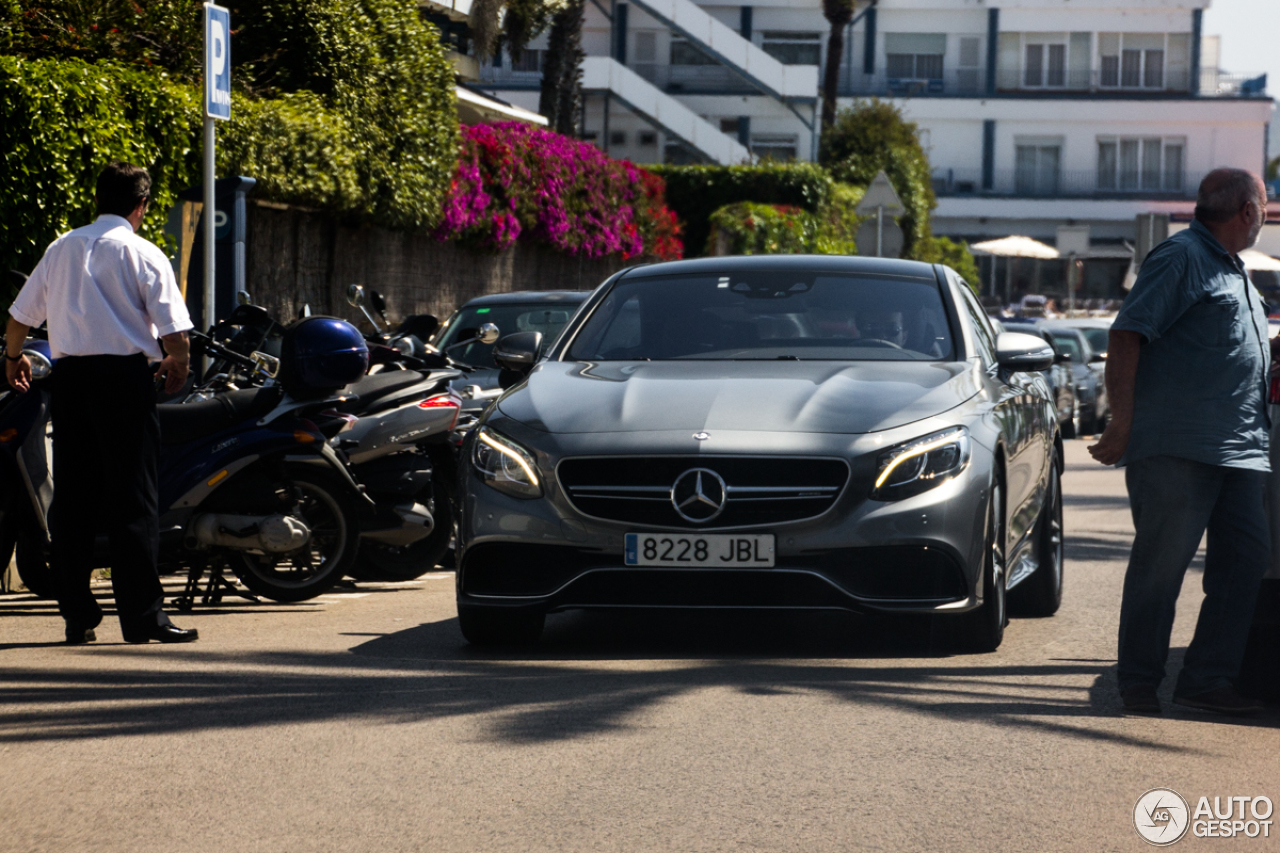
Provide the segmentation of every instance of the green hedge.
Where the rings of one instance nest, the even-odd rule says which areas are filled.
[[[108,63],[27,59],[0,55],[0,155],[6,186],[0,197],[0,268],[31,271],[49,243],[59,234],[94,219],[93,189],[101,167],[115,158],[148,165],[153,178],[152,205],[141,232],[149,239],[162,243],[164,221],[178,190],[198,180],[196,134],[200,121],[200,101],[193,92],[161,73]]]
[[[709,219],[711,228],[706,247],[706,254],[715,254],[719,241],[724,240],[728,254],[856,254],[855,235],[860,219],[853,210],[864,194],[864,188],[835,184],[830,188],[827,200],[814,212],[792,205],[769,205],[752,202],[739,202],[725,206],[713,212]]]
[[[645,166],[665,179],[667,204],[683,222],[686,256],[697,256],[706,244],[710,229],[710,216],[719,208],[739,202],[752,202],[770,205],[791,205],[814,213],[828,198],[834,184],[826,171],[815,164],[766,164],[755,166]]]

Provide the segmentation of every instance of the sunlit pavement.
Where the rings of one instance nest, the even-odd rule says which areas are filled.
[[[1171,787],[1186,798],[1266,795],[1280,803],[1280,713],[1240,722],[1169,708],[1161,719],[1122,717],[1114,685],[1114,634],[1131,529],[1121,473],[1093,465],[1079,440],[1066,453],[1067,590],[1062,612],[1052,619],[1014,621],[995,655],[951,656],[921,623],[865,623],[840,615],[562,615],[550,618],[544,642],[533,650],[478,651],[463,644],[454,617],[452,574],[438,573],[401,585],[358,585],[297,606],[229,599],[173,618],[202,634],[192,646],[125,646],[110,615],[90,647],[64,647],[55,606],[23,596],[0,596],[0,851],[156,851],[747,850],[1145,850],[1132,824],[1136,799],[1151,787]],[[1174,638],[1174,670],[1192,629],[1199,596],[1199,566],[1188,576]],[[1197,839],[1188,834],[1178,849],[1274,850],[1277,839]]]

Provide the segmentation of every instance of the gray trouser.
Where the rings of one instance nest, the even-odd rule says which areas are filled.
[[[1139,460],[1127,466],[1126,477],[1136,534],[1125,579],[1120,621],[1118,678],[1121,687],[1142,683],[1158,685],[1164,677],[1177,599],[1188,567],[1207,528],[1208,535],[1203,584],[1205,595],[1194,634],[1175,688],[1175,695],[1190,696],[1229,685],[1238,673],[1246,644],[1258,587],[1270,561],[1270,533],[1262,499],[1268,475],[1262,471],[1217,466],[1162,455]]]

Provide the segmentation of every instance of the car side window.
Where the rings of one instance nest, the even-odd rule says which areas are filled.
[[[995,363],[995,335],[988,318],[977,301],[968,285],[962,282],[955,282],[955,289],[961,293],[962,299],[970,317],[974,340],[985,365],[989,367]]]

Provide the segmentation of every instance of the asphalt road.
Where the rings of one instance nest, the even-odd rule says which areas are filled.
[[[1063,610],[1052,619],[1014,621],[998,653],[959,657],[934,646],[920,624],[885,626],[838,615],[562,615],[551,618],[543,644],[531,652],[478,651],[464,645],[456,626],[451,575],[440,573],[403,585],[365,586],[294,606],[229,601],[174,620],[200,629],[201,642],[186,647],[124,646],[110,618],[91,647],[63,647],[55,608],[24,596],[0,596],[0,851],[556,851],[1145,850],[1131,823],[1134,805],[1144,790],[1167,785],[1187,798],[1267,795],[1280,804],[1280,713],[1243,723],[1176,710],[1159,719],[1123,717],[1115,694],[1114,643],[1120,588],[1131,532],[1121,474],[1092,465],[1080,440],[1067,450],[1067,587]],[[1192,568],[1174,635],[1174,667],[1190,635],[1199,598],[1198,569]],[[1187,838],[1179,849],[1274,850],[1280,841]]]

